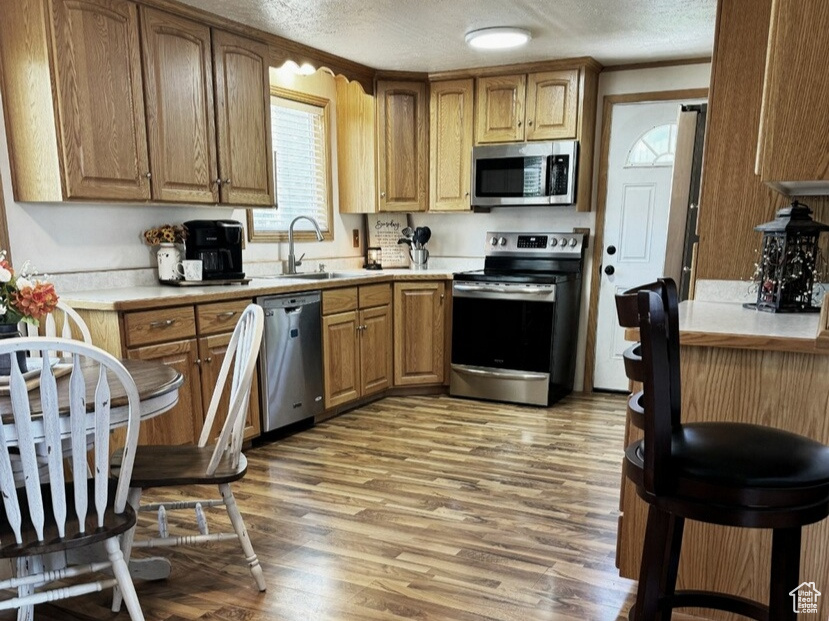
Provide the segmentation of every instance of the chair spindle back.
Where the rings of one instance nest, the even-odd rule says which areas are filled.
[[[264,326],[264,313],[261,307],[251,303],[243,312],[234,330],[225,355],[212,396],[198,445],[204,448],[208,443],[228,377],[231,377],[228,411],[207,470],[207,474],[213,475],[225,453],[229,454],[232,468],[238,466],[243,440],[246,413],[248,409],[252,379],[260,349]]]
[[[18,544],[22,543],[21,532],[25,521],[31,523],[39,540],[43,541],[46,521],[53,518],[59,537],[65,538],[68,507],[62,438],[69,437],[73,477],[72,498],[81,534],[87,530],[86,519],[88,503],[93,501],[97,516],[95,527],[103,526],[109,491],[109,448],[111,405],[110,375],[122,385],[129,410],[125,452],[115,492],[114,506],[116,513],[123,513],[126,503],[139,428],[140,404],[138,392],[132,377],[117,359],[95,346],[63,338],[25,337],[0,342],[0,355],[11,354],[10,397],[12,413],[0,421],[0,485],[5,513]],[[43,363],[39,375],[39,387],[30,390],[13,353],[21,350],[35,352],[48,362],[48,351],[64,351],[71,357],[71,372],[68,383],[68,395],[60,394],[52,365]],[[24,476],[24,489],[16,490],[10,451],[11,446],[17,446]],[[41,487],[38,454],[46,454],[49,487]],[[87,455],[91,438],[94,464],[93,482],[87,480]],[[94,390],[88,395],[86,375],[97,374]],[[41,411],[33,414],[33,404]],[[45,445],[45,452],[38,446]]]

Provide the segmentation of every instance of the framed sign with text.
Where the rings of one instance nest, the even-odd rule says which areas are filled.
[[[383,268],[409,268],[410,261],[408,253],[409,246],[405,244],[398,244],[398,240],[402,237],[402,230],[408,226],[408,216],[404,213],[384,213],[380,214],[367,214],[367,225],[368,247],[381,247],[381,264]]]

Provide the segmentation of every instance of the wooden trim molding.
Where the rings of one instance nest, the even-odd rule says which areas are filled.
[[[571,58],[541,61],[506,65],[469,68],[429,73],[428,77],[429,81],[452,80],[473,77],[481,77],[538,72],[551,71],[584,67],[599,73],[603,67],[600,63],[591,57],[577,57]]]
[[[8,226],[5,207],[2,178],[0,176],[0,249],[5,249],[7,253],[7,260],[11,263],[11,253]]]
[[[654,61],[605,66],[601,72],[608,72],[646,69],[680,66],[698,64],[706,64],[711,63],[713,57],[709,56],[679,59]]]
[[[607,183],[609,152],[613,106],[618,104],[680,100],[706,98],[708,94],[708,88],[698,88],[667,91],[660,91],[612,95],[606,95],[603,99],[603,104],[596,211],[591,274],[591,287],[588,308],[588,313],[583,390],[588,393],[593,391],[593,380],[595,365],[595,354],[599,291],[601,284],[601,267],[604,244],[604,224],[607,196]]]
[[[323,134],[325,138],[324,153],[328,230],[323,230],[323,237],[326,242],[334,239],[333,183],[331,150],[332,146],[332,139],[330,113],[330,99],[307,93],[288,89],[276,86],[270,86],[270,93],[271,97],[277,97],[314,106],[322,109]],[[250,242],[283,242],[288,240],[288,231],[256,231],[254,224],[254,210],[248,209],[247,213],[248,237]],[[317,239],[313,232],[303,231],[294,233],[294,241],[312,241]],[[278,190],[275,184],[279,181],[275,178],[274,193],[276,197]],[[276,170],[276,159],[274,155],[274,173]]]

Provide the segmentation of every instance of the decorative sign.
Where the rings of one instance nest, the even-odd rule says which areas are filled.
[[[398,244],[398,240],[402,237],[402,230],[408,226],[407,215],[402,213],[385,213],[381,214],[367,214],[367,225],[368,247],[381,247],[381,264],[383,268],[408,268],[410,262],[408,252],[409,246],[405,244]]]

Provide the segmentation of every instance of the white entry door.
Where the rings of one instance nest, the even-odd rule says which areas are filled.
[[[680,104],[688,101],[616,104],[613,108],[609,148],[604,236],[595,353],[593,388],[626,391],[629,385],[625,375],[622,354],[629,345],[624,339],[624,330],[618,327],[614,297],[616,293],[661,277],[664,270],[674,151],[676,143],[676,126]],[[675,251],[681,254],[683,249],[679,247]]]

